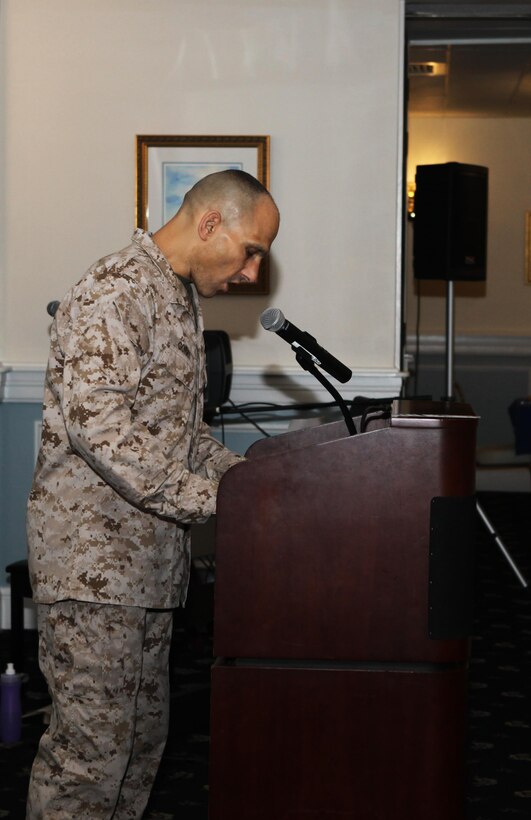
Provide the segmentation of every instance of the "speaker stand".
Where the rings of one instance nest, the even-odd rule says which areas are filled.
[[[453,401],[454,346],[455,338],[454,315],[455,300],[454,299],[454,284],[453,280],[447,280],[447,287],[446,314],[446,395],[442,399],[446,401]],[[476,500],[476,506],[479,516],[497,545],[522,587],[527,588],[528,584],[508,550],[496,532],[485,512],[481,505]]]
[[[442,400],[453,401],[453,383],[454,361],[454,340],[455,336],[454,321],[454,309],[455,305],[454,294],[454,284],[453,280],[447,280],[446,308],[446,394]]]

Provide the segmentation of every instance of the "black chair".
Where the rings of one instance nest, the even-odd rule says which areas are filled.
[[[517,455],[524,454],[531,454],[531,396],[514,400],[511,404],[508,409],[515,436],[515,452]]]
[[[27,560],[19,560],[6,566],[6,572],[10,574],[11,606],[10,656],[17,672],[24,672],[24,598],[32,598],[32,591],[30,583],[28,565]]]

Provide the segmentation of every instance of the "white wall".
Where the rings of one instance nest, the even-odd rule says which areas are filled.
[[[0,252],[3,326],[0,363],[43,364],[48,351],[46,302],[61,296],[95,259],[128,243],[134,224],[135,188],[135,134],[271,134],[271,190],[282,212],[281,232],[274,246],[272,294],[268,297],[219,297],[206,305],[207,327],[223,327],[231,333],[235,366],[263,368],[294,364],[290,347],[260,329],[258,315],[268,305],[279,306],[293,322],[312,332],[340,358],[357,368],[396,369],[397,239],[397,181],[400,162],[400,128],[401,4],[394,0],[167,0],[2,0],[4,98],[2,120],[4,143],[0,172],[6,179],[1,227],[5,240]]]
[[[531,118],[463,118],[441,117],[432,118],[410,117],[409,128],[408,181],[414,181],[416,165],[454,161],[486,166],[489,170],[488,234],[487,249],[487,283],[455,283],[455,329],[457,334],[499,337],[531,337],[531,284],[526,283],[524,274],[525,212],[531,210]],[[445,287],[443,283],[421,282],[421,334],[445,334]],[[408,276],[407,323],[409,333],[414,333],[415,323],[416,299],[410,258]],[[413,243],[410,225],[408,247]]]

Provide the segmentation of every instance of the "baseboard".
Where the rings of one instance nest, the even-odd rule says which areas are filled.
[[[468,355],[477,357],[528,358],[531,354],[531,336],[491,336],[457,335],[454,341],[454,353],[461,355]],[[438,335],[420,335],[418,342],[420,354],[444,355],[446,348],[446,336]],[[415,336],[409,334],[406,341],[406,350],[410,355],[414,355],[417,347],[417,340]]]
[[[284,404],[310,402],[325,402],[330,400],[330,395],[317,381],[314,376],[295,366],[272,370],[259,367],[234,367],[232,378],[231,399],[236,404],[243,404],[249,402]],[[44,366],[10,364],[0,368],[0,401],[8,403],[42,403],[45,372]],[[403,381],[407,374],[403,372],[387,368],[354,368],[351,380],[345,385],[334,385],[347,400],[359,395],[375,398],[394,397],[400,394]]]

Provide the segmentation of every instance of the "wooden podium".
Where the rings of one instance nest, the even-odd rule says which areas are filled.
[[[212,671],[210,786],[210,820],[460,820],[464,817],[463,748],[467,667],[472,610],[475,447],[476,416],[466,404],[394,402],[390,417],[368,416],[360,433],[350,437],[343,422],[323,425],[259,441],[248,450],[248,460],[230,469],[220,484],[217,515],[214,653],[217,659]]]

